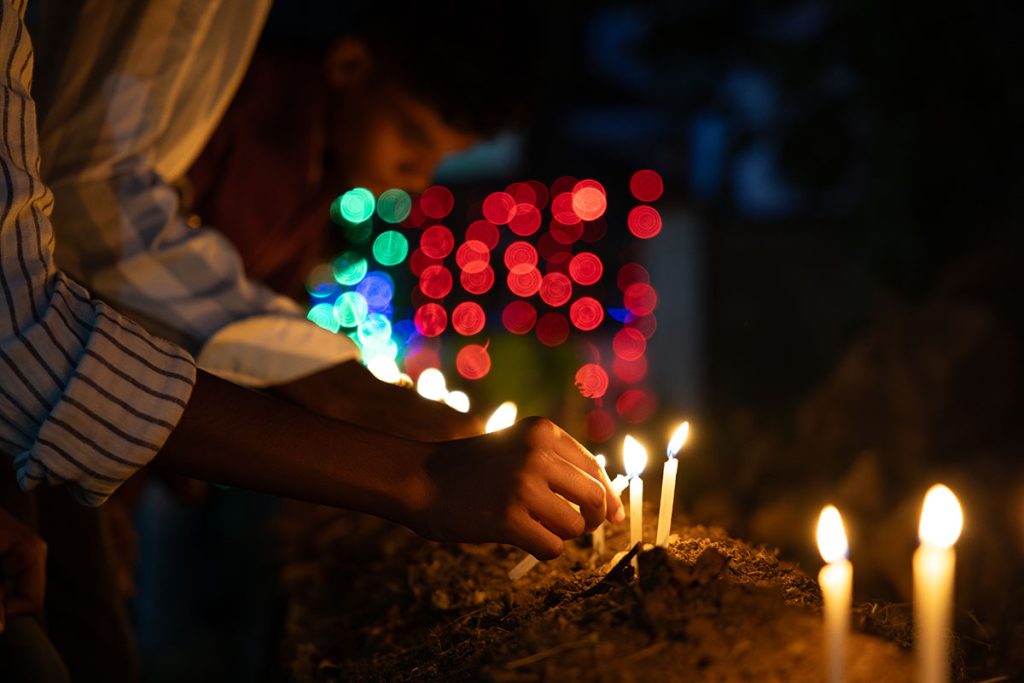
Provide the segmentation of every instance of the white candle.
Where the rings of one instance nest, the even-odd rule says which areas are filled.
[[[847,558],[848,544],[840,514],[834,506],[828,505],[821,511],[817,529],[817,540],[819,551],[827,564],[819,571],[819,582],[823,598],[825,659],[827,666],[827,680],[831,683],[841,683],[844,678],[844,662],[851,607],[852,579],[852,565]]]
[[[689,422],[683,422],[675,431],[669,442],[667,449],[667,460],[664,466],[658,524],[656,538],[656,545],[664,546],[670,534],[673,511],[678,464],[676,457],[686,440],[689,429]]]
[[[604,554],[606,547],[606,535],[603,521],[594,531],[592,535],[594,553],[599,557]],[[595,457],[605,477],[607,477],[606,464],[607,464],[605,456],[598,453]]]
[[[635,439],[628,434],[624,440],[623,453],[625,469],[629,479],[630,503],[630,547],[643,540],[643,484],[641,475],[647,461],[647,453],[645,448]]]
[[[517,416],[517,407],[515,403],[510,401],[506,401],[499,406],[488,420],[485,426],[485,433],[492,433],[510,427],[515,423]]]
[[[962,511],[955,495],[945,485],[937,484],[927,492],[923,505],[919,528],[920,545],[913,557],[915,648],[917,654],[918,680],[922,683],[948,683],[951,675],[950,643],[953,607],[953,595],[955,564],[955,553],[953,546],[961,533],[963,522]]]

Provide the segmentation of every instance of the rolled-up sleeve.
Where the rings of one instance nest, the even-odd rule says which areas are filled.
[[[230,101],[247,66],[269,6],[269,0],[224,3],[191,0],[133,3],[85,0],[74,17],[60,17],[75,26],[73,34],[46,48],[61,58],[43,69],[40,92],[49,103],[42,128],[43,174],[55,194],[54,220],[59,238],[57,261],[70,276],[156,332],[194,352],[202,368],[249,386],[275,385],[356,357],[357,349],[347,338],[316,328],[293,301],[246,277],[237,249],[220,233],[208,227],[191,228],[183,218],[175,184],[199,154]]]
[[[39,178],[39,154],[34,103],[30,96],[33,52],[22,18],[24,2],[1,1],[0,8],[0,79],[2,83],[2,140],[0,144],[0,354],[0,449],[12,457],[19,484],[27,490],[42,482],[53,484],[66,483],[81,502],[98,506],[121,483],[155,455],[183,413],[195,379],[195,365],[188,352],[152,336],[60,273],[53,262],[54,238],[49,216],[53,196]]]

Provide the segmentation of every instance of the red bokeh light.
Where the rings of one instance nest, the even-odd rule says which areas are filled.
[[[452,313],[451,322],[453,329],[460,334],[466,336],[470,336],[478,333],[484,328],[486,321],[486,316],[482,307],[478,304],[474,302],[463,302],[456,306]]]
[[[585,331],[590,331],[597,328],[603,320],[604,316],[604,310],[600,303],[595,299],[591,297],[582,297],[574,302],[570,308],[570,318],[573,324],[579,329]]]
[[[580,219],[575,212],[573,205],[573,197],[571,192],[565,192],[553,196],[551,207],[551,213],[555,221],[566,224],[580,223]]]
[[[442,225],[435,225],[428,228],[421,234],[420,241],[420,248],[424,255],[432,259],[442,259],[449,255],[454,247],[455,241],[454,237],[450,229]]]
[[[559,272],[550,272],[543,276],[539,289],[540,297],[543,302],[553,307],[558,307],[563,305],[571,299],[572,295],[572,283],[569,277]]]
[[[420,279],[420,289],[426,296],[436,299],[441,299],[448,295],[451,291],[453,284],[453,279],[450,271],[442,265],[432,265],[423,269]]]
[[[409,260],[410,271],[417,277],[421,276],[424,269],[432,265],[439,265],[441,260],[427,256],[419,247],[411,253]]]
[[[636,199],[645,202],[653,202],[660,198],[663,192],[664,188],[662,177],[655,171],[647,169],[640,170],[633,174],[630,181],[630,188],[631,192]]]
[[[590,442],[599,443],[607,441],[614,435],[616,426],[615,419],[608,411],[601,409],[595,409],[590,411],[586,415],[586,422],[585,426],[587,438]]]
[[[510,244],[505,250],[503,259],[507,268],[512,269],[518,266],[527,265],[536,266],[538,262],[538,256],[537,251],[530,243],[523,241],[518,241]]]
[[[620,290],[625,292],[628,287],[635,283],[650,283],[650,275],[646,268],[636,263],[629,263],[622,266],[619,271],[617,277],[617,284]]]
[[[513,197],[517,204],[528,204],[536,206],[537,200],[537,194],[535,189],[527,182],[514,182],[504,189],[506,193]]]
[[[579,284],[586,286],[596,284],[600,279],[603,274],[603,265],[599,257],[592,253],[588,252],[581,252],[571,258],[569,265],[569,273],[573,280]]]
[[[653,394],[637,389],[628,389],[619,396],[616,402],[616,412],[627,422],[634,424],[645,422],[653,416],[657,408],[657,401]]]
[[[406,372],[414,380],[418,379],[423,370],[429,367],[436,368],[440,368],[440,358],[438,352],[425,344],[417,353],[404,356],[403,363]]]
[[[614,358],[612,362],[612,369],[617,378],[623,382],[629,384],[635,383],[641,381],[646,377],[648,370],[648,363],[645,356],[641,356],[634,360],[624,360],[618,357]]]
[[[547,313],[538,320],[536,326],[536,334],[540,342],[545,345],[551,347],[558,346],[565,342],[569,335],[570,329],[569,323],[564,316],[557,313]]]
[[[531,203],[540,210],[543,210],[547,205],[549,198],[548,187],[538,180],[530,180],[525,183],[530,186],[534,192],[535,200]]]
[[[607,373],[600,365],[594,364],[587,364],[580,367],[575,376],[575,385],[583,396],[587,398],[594,399],[602,397],[607,391],[609,384],[609,379]]]
[[[577,178],[570,176],[563,176],[556,179],[551,183],[550,190],[550,195],[552,198],[563,193],[571,193],[578,182]]]
[[[585,180],[576,184],[572,193],[572,203],[573,211],[579,219],[589,221],[597,220],[604,214],[607,207],[607,198],[603,187],[597,181]]]
[[[439,335],[447,328],[447,314],[444,308],[438,304],[433,302],[422,305],[418,308],[414,316],[414,324],[419,333],[426,337],[434,337]]]
[[[528,297],[536,294],[540,287],[542,280],[542,276],[539,270],[535,266],[528,264],[520,264],[511,268],[507,280],[508,288],[515,294],[521,297]]]
[[[613,350],[616,356],[624,360],[632,361],[642,357],[646,350],[646,339],[641,332],[633,328],[626,327],[617,332],[613,339]]]
[[[477,240],[471,240],[461,244],[456,253],[456,263],[463,271],[471,273],[477,273],[483,271],[488,265],[490,257],[490,252],[485,243]]]
[[[434,219],[442,219],[450,213],[454,205],[454,199],[452,193],[446,188],[442,186],[433,186],[425,189],[420,198],[420,207],[425,215]]]
[[[571,247],[556,241],[549,232],[545,232],[537,241],[537,249],[544,260],[550,260],[558,253],[571,251]]]
[[[541,213],[533,204],[521,203],[515,206],[514,213],[508,223],[509,229],[516,234],[522,236],[532,235],[540,228],[542,221]]]
[[[498,246],[500,239],[500,233],[497,226],[485,220],[477,220],[470,224],[465,235],[467,241],[472,240],[482,241],[490,250],[494,250]]]
[[[409,228],[421,228],[427,219],[420,205],[420,197],[413,197],[409,216],[399,224],[404,227]]]
[[[526,334],[533,328],[537,320],[537,312],[533,305],[525,301],[513,301],[504,308],[502,315],[502,320],[504,325],[507,330],[515,334]]]
[[[554,254],[546,261],[546,272],[550,273],[557,272],[568,276],[569,270],[569,265],[571,261],[572,255],[570,251],[559,251]]]
[[[552,221],[549,228],[551,237],[557,242],[564,245],[570,245],[579,240],[583,233],[584,229],[584,224],[580,221],[566,224],[556,219]]]
[[[485,294],[491,289],[495,281],[495,274],[493,269],[490,265],[486,265],[483,270],[475,273],[471,273],[464,270],[460,272],[460,281],[463,288],[469,293],[479,295]]]
[[[657,304],[657,293],[651,285],[644,283],[635,283],[627,287],[624,293],[624,306],[635,316],[646,316],[653,312]]]
[[[484,201],[482,205],[482,211],[485,218],[492,223],[496,225],[503,225],[508,223],[514,215],[515,211],[516,201],[512,196],[504,192],[496,192],[489,195]]]
[[[584,223],[584,230],[581,240],[587,243],[595,243],[600,241],[606,236],[608,228],[606,217],[602,217],[594,221],[588,221]]]
[[[653,336],[657,328],[657,320],[655,315],[652,313],[645,315],[640,315],[626,324],[625,327],[637,330],[641,334],[648,340]]]
[[[462,348],[458,353],[456,359],[456,369],[465,379],[474,380],[480,379],[488,374],[491,368],[491,359],[485,346],[470,344]]]
[[[628,215],[627,220],[627,225],[631,233],[637,237],[643,239],[649,239],[659,234],[662,228],[662,221],[660,213],[654,207],[642,205],[632,209]]]

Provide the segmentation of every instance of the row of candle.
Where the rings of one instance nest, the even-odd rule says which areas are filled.
[[[953,609],[953,589],[955,565],[955,553],[953,546],[959,537],[963,524],[962,511],[955,495],[945,485],[937,484],[926,493],[919,525],[919,545],[913,557],[915,647],[919,682],[924,683],[947,683],[950,679],[950,637]],[[817,531],[818,549],[826,563],[819,574],[819,582],[823,596],[826,663],[829,683],[840,683],[844,678],[844,663],[852,598],[852,565],[848,558],[848,543],[840,514],[834,506],[828,505],[821,511]]]

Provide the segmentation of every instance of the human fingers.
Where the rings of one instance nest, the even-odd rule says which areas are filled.
[[[586,530],[586,521],[583,515],[569,503],[567,499],[558,494],[546,483],[538,486],[538,490],[525,501],[530,515],[551,532],[562,539],[566,540],[578,537]]]
[[[574,465],[602,485],[605,497],[604,510],[601,517],[613,522],[619,522],[624,519],[625,513],[621,500],[612,488],[611,483],[605,471],[601,468],[593,454],[575,439],[566,431],[549,422],[552,429],[551,436],[555,452],[561,457]]]
[[[564,550],[564,541],[530,515],[525,509],[520,508],[509,515],[509,525],[507,531],[507,542],[517,546],[539,559],[544,560],[553,559],[561,555]]]
[[[595,529],[605,520],[607,500],[605,490],[601,482],[591,476],[575,465],[554,455],[546,472],[550,489],[565,499],[579,506],[579,515],[584,523],[582,529],[575,535]]]

